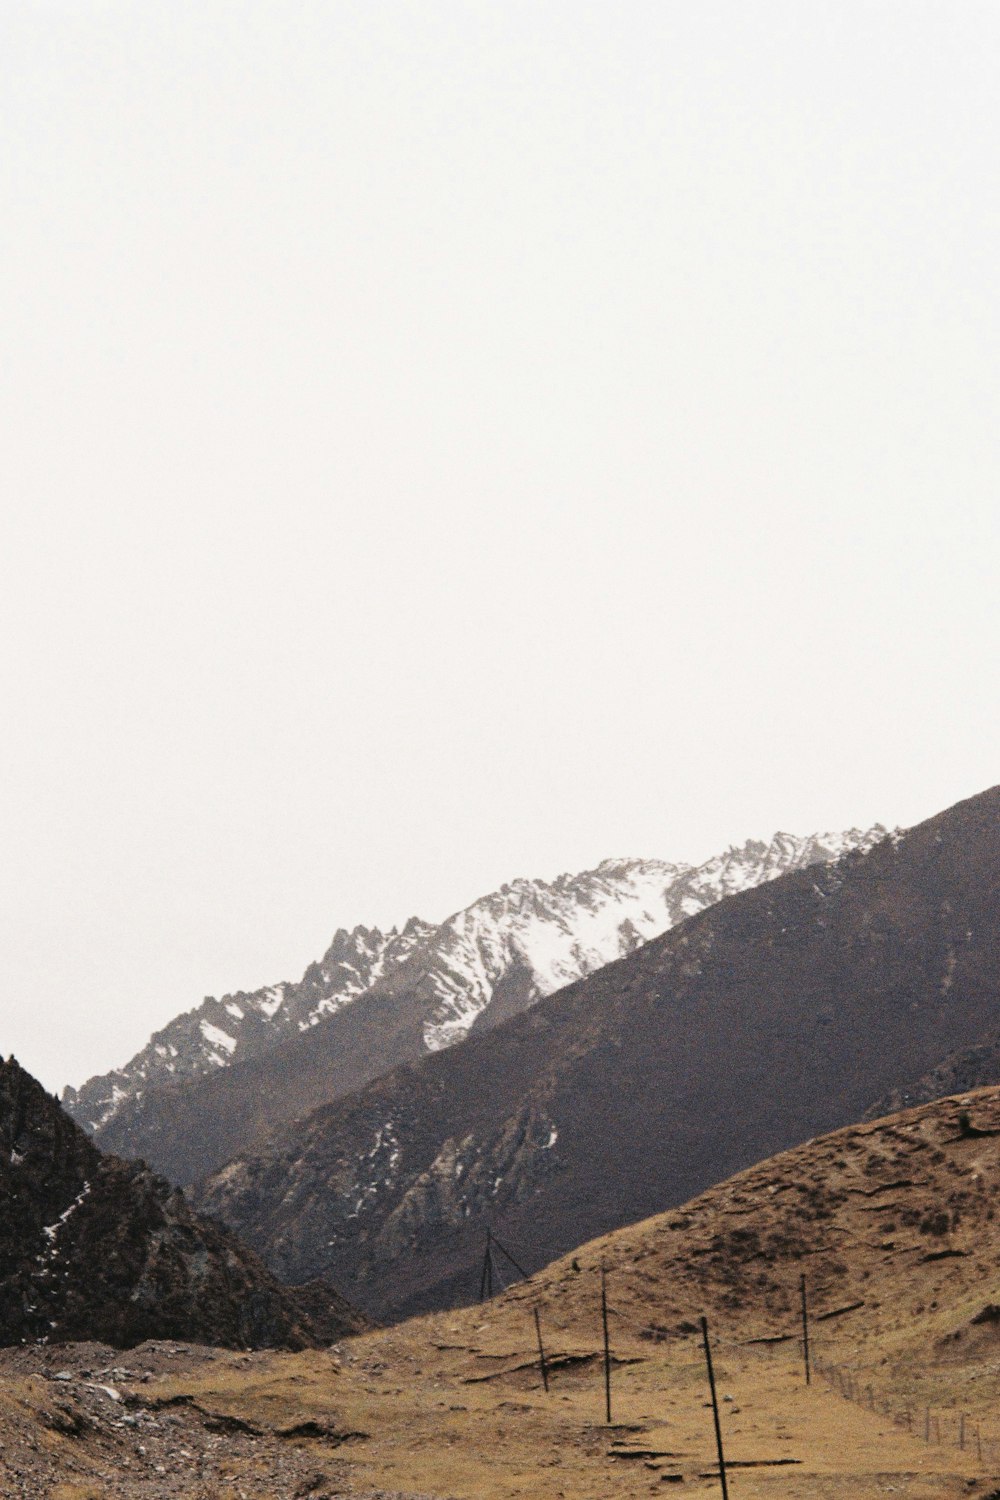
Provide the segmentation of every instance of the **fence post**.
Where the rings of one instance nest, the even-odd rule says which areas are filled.
[[[712,1405],[718,1456],[721,1488],[723,1500],[728,1500],[728,1490],[719,1412],[715,1381],[710,1348],[707,1318],[702,1314],[701,1323]]]
[[[801,1312],[805,1382],[808,1387],[811,1383],[810,1355],[807,1300],[806,1280],[804,1272],[800,1278]]]

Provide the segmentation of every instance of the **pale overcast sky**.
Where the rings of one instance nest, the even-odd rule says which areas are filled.
[[[997,680],[1000,9],[995,4],[809,0],[461,0],[1,0],[0,323],[3,349],[0,1042],[54,1089],[126,1060],[156,1027],[209,994],[299,976],[339,926],[442,917],[506,879],[582,868],[614,853],[698,859],[744,837],[873,822],[911,823],[1000,780]]]

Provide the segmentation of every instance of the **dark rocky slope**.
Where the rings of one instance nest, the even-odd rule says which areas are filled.
[[[103,1155],[31,1076],[12,1059],[0,1063],[0,1344],[97,1340],[124,1347],[152,1338],[177,1338],[233,1347],[311,1347],[364,1327],[366,1322],[329,1287],[286,1288],[225,1227],[196,1216],[181,1193],[143,1165]]]
[[[328,1272],[373,1310],[399,1313],[475,1295],[486,1224],[511,1239],[530,1269],[592,1236],[674,1205],[756,1161],[861,1117],[874,1099],[931,1067],[950,1050],[976,1044],[1000,1020],[1000,789],[994,789],[860,855],[803,870],[732,897],[482,1037],[397,1071],[279,1135],[265,1151],[230,1164],[202,1187],[198,1201],[238,1228],[280,1274],[297,1278]]]

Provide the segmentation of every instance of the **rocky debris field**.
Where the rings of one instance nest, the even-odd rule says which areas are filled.
[[[218,1413],[187,1399],[162,1401],[155,1395],[158,1381],[182,1369],[189,1374],[220,1360],[249,1369],[267,1356],[233,1356],[206,1347],[151,1341],[127,1352],[91,1343],[47,1347],[27,1346],[0,1350],[0,1500],[175,1500],[325,1500],[336,1500],[349,1493],[357,1500],[426,1500],[422,1497],[381,1490],[360,1491],[346,1488],[343,1462],[336,1451],[350,1436],[314,1423],[304,1432],[274,1430]]]

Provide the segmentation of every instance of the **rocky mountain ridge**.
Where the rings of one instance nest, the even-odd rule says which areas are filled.
[[[297,983],[280,982],[250,993],[239,991],[218,999],[209,995],[199,1006],[176,1017],[123,1067],[90,1079],[78,1089],[67,1087],[62,1096],[63,1107],[87,1130],[98,1133],[128,1101],[138,1101],[148,1089],[164,1083],[207,1076],[237,1061],[260,1054],[289,1036],[309,1030],[350,1003],[404,963],[435,927],[414,917],[402,928],[383,933],[377,928],[338,929],[322,959],[309,965]]]
[[[334,1291],[322,1284],[295,1289],[283,1285],[223,1226],[197,1217],[180,1192],[142,1165],[103,1155],[49,1094],[12,1059],[0,1063],[0,1344],[96,1339],[127,1347],[150,1338],[180,1338],[237,1347],[262,1346],[313,1347],[367,1325]]]
[[[779,832],[767,843],[750,839],[697,866],[638,859],[605,860],[593,870],[545,881],[517,879],[436,925],[413,918],[401,929],[339,928],[322,959],[308,967],[300,980],[204,1000],[200,1006],[175,1018],[124,1066],[63,1092],[66,1110],[108,1148],[157,1159],[157,1142],[144,1137],[142,1100],[153,1090],[203,1078],[261,1056],[284,1042],[317,1029],[364,997],[403,996],[420,1029],[411,1055],[445,1049],[478,1028],[494,1025],[565,985],[583,977],[722,898],[810,864],[837,858],[849,849],[867,849],[887,833],[879,826],[800,837]]]
[[[230,1162],[199,1190],[200,1205],[235,1225],[282,1276],[333,1274],[360,1303],[386,1316],[439,1307],[474,1296],[484,1233],[489,1224],[517,1247],[529,1270],[595,1235],[676,1204],[757,1160],[860,1118],[873,1100],[996,1028],[1000,999],[1000,789],[993,789],[899,836],[726,898],[632,953],[511,1018],[491,1033],[395,1070],[279,1132],[264,1147]]]

